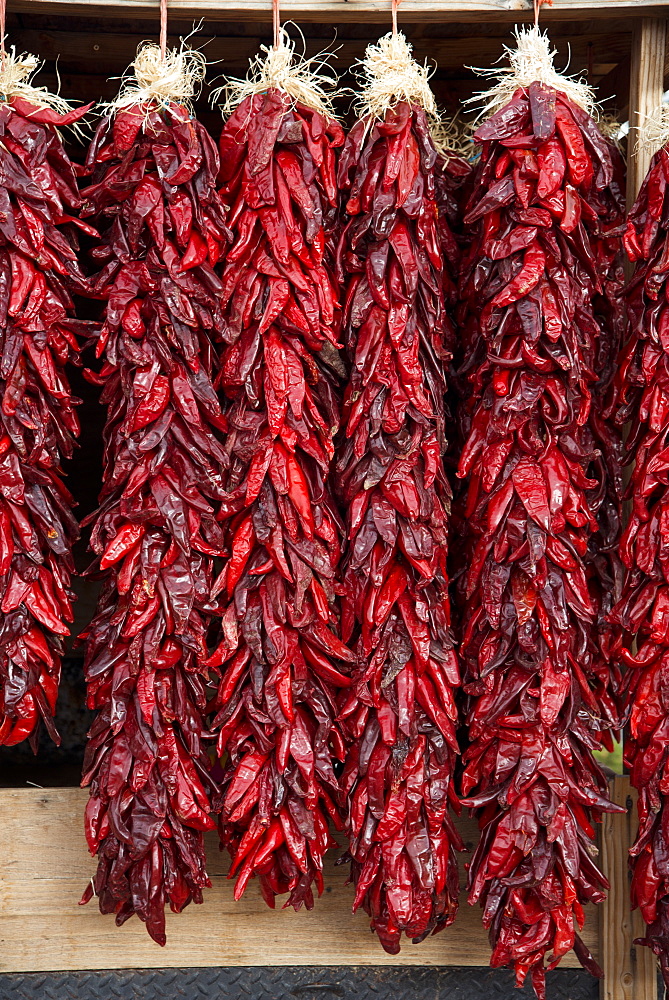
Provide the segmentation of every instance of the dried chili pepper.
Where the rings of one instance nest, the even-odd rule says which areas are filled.
[[[451,638],[446,560],[450,494],[443,467],[446,316],[443,301],[443,267],[435,192],[436,153],[421,98],[410,104],[390,94],[383,110],[362,115],[348,136],[339,163],[338,181],[346,220],[338,250],[339,276],[345,287],[344,327],[351,372],[344,399],[344,438],[337,453],[337,480],[347,515],[347,546],[344,560],[343,639],[356,649],[358,661],[351,690],[343,693],[340,710],[349,744],[342,781],[349,798],[349,845],[355,889],[354,910],[363,905],[386,952],[397,954],[403,932],[416,942],[450,924],[456,915],[459,887],[455,851],[463,848],[449,811],[458,805],[452,782],[457,750],[454,690],[459,684],[458,665]],[[367,50],[367,70],[379,89],[374,62],[390,53],[393,64],[425,81],[402,36],[388,36]]]
[[[619,222],[623,204],[611,145],[603,140],[590,116],[564,94],[538,82],[519,88],[476,132],[482,149],[464,222],[472,225],[473,243],[463,267],[462,290],[469,348],[466,436],[458,473],[469,485],[461,520],[469,535],[458,595],[462,621],[462,652],[470,744],[463,757],[463,803],[478,810],[482,836],[469,868],[469,901],[482,905],[493,948],[492,966],[513,965],[520,986],[529,972],[537,997],[545,997],[545,958],[552,969],[572,947],[586,969],[601,974],[578,934],[583,924],[583,903],[602,900],[608,883],[592,861],[595,820],[618,808],[609,802],[606,779],[592,753],[603,745],[611,747],[611,732],[619,723],[617,699],[619,675],[598,627],[607,609],[601,593],[607,570],[595,557],[596,547],[616,523],[619,443],[610,425],[594,425],[592,410],[606,390],[607,372],[599,385],[595,365],[614,352],[620,324],[604,325],[601,299],[614,291],[619,278],[614,245],[604,241],[602,230]],[[526,54],[536,68],[537,47],[552,75],[548,40],[535,29],[521,34],[511,63],[517,71]]]
[[[89,707],[97,710],[85,754],[83,784],[92,784],[85,820],[90,852],[99,856],[97,873],[82,902],[90,900],[94,887],[102,913],[115,912],[117,925],[137,913],[156,942],[165,944],[165,905],[178,913],[210,884],[205,869],[203,831],[216,827],[210,815],[212,784],[206,751],[207,630],[218,605],[212,595],[214,558],[225,552],[225,538],[213,515],[224,494],[220,471],[225,455],[221,440],[226,425],[213,383],[218,361],[211,337],[220,333],[222,285],[213,268],[228,239],[223,206],[215,188],[219,165],[216,146],[185,105],[139,92],[101,120],[88,154],[87,166],[93,175],[82,213],[104,227],[102,242],[92,253],[103,268],[94,280],[94,292],[106,301],[96,352],[105,359],[99,376],[90,376],[103,387],[102,400],[106,405],[104,485],[90,540],[103,586],[96,617],[86,632],[86,672]],[[143,60],[155,59],[162,68],[181,68],[177,52],[161,63],[153,45],[139,51],[134,67],[139,78]]]
[[[226,534],[228,558],[215,586],[224,607],[218,645],[208,662],[220,672],[214,722],[223,769],[219,827],[221,842],[230,852],[237,900],[255,875],[267,904],[273,907],[276,894],[291,893],[285,905],[313,907],[313,883],[322,892],[322,860],[331,842],[329,819],[341,829],[339,789],[332,764],[343,756],[342,738],[335,723],[337,689],[348,686],[351,654],[338,637],[337,577],[342,529],[328,483],[339,414],[336,376],[327,359],[335,360],[340,309],[326,250],[336,218],[337,199],[333,150],[343,142],[343,133],[316,91],[292,90],[290,72],[282,78],[287,91],[272,85],[273,59],[290,61],[290,42],[282,31],[278,48],[268,52],[258,83],[229,116],[221,136],[221,196],[232,206],[229,219],[234,239],[222,272],[224,327],[220,381],[228,430],[223,480],[228,494],[217,515]]]
[[[626,667],[625,694],[630,731],[623,752],[632,783],[638,790],[639,831],[631,852],[632,900],[648,926],[645,936],[637,942],[649,946],[659,958],[663,977],[669,984],[669,853],[667,848],[669,716],[666,675],[669,658],[668,610],[669,600],[667,547],[669,512],[667,433],[669,429],[669,308],[666,301],[669,288],[669,151],[666,146],[657,152],[628,220],[624,240],[629,257],[638,264],[627,292],[630,333],[620,357],[616,383],[619,424],[632,422],[626,445],[628,461],[637,460],[627,489],[632,511],[619,548],[626,570],[623,594],[611,617],[638,641],[636,651],[620,650],[621,660]]]
[[[65,112],[58,101],[25,84],[33,63],[3,52],[3,82],[11,77],[16,88],[5,95],[0,110],[0,568],[2,621],[0,629],[0,744],[13,745],[28,737],[36,751],[41,720],[56,743],[60,742],[53,718],[57,699],[63,641],[73,620],[70,581],[73,570],[72,547],[80,532],[72,511],[74,502],[64,484],[60,462],[71,455],[79,426],[65,368],[79,357],[78,336],[87,332],[87,323],[76,319],[72,293],[86,293],[87,284],[78,262],[78,229],[91,230],[74,218],[81,205],[75,172],[63,146],[58,128],[76,123],[91,106]]]

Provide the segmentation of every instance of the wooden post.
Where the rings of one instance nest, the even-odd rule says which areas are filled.
[[[600,908],[600,955],[604,978],[601,983],[600,1000],[657,1000],[657,963],[651,950],[633,944],[635,938],[643,936],[645,927],[638,910],[631,912],[630,905],[628,851],[635,839],[638,824],[635,791],[631,786],[627,775],[614,777],[610,787],[612,801],[628,808],[626,814],[606,814],[603,819],[601,838],[601,866],[610,884],[608,899]],[[653,153],[638,146],[639,132],[646,117],[654,113],[662,103],[667,40],[667,18],[638,18],[633,28],[630,72],[628,160],[627,165],[627,208],[632,206],[650,166]]]
[[[646,117],[654,113],[661,103],[664,89],[664,70],[667,35],[667,18],[640,18],[634,25],[632,43],[629,112],[629,123],[627,189],[628,206],[633,204],[649,168],[651,157],[649,152],[638,147],[639,130]]]
[[[600,906],[600,946],[601,964],[605,977],[601,983],[600,1000],[657,1000],[657,969],[655,957],[648,948],[634,946],[633,941],[644,934],[644,924],[638,912],[630,910],[628,851],[635,838],[637,828],[636,791],[631,787],[628,776],[615,776],[610,785],[611,799],[627,808],[626,814],[606,814],[602,823],[601,844],[601,867],[610,884],[608,900]]]

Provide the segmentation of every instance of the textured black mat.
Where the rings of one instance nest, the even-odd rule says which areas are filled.
[[[523,991],[514,990],[512,975],[507,971],[465,968],[383,968],[371,967],[315,968],[251,968],[150,970],[0,975],[0,1000],[406,1000],[522,1000],[533,995],[528,985]],[[556,970],[548,975],[548,1000],[598,1000],[598,983],[583,970]]]

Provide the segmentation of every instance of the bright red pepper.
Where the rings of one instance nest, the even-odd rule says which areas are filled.
[[[239,898],[254,875],[269,906],[277,894],[290,893],[286,905],[313,907],[313,884],[322,892],[322,854],[333,844],[327,822],[333,811],[341,828],[342,801],[334,766],[344,742],[336,727],[336,689],[350,687],[349,665],[355,658],[337,636],[341,525],[329,484],[334,437],[339,427],[337,336],[339,324],[338,293],[324,248],[337,217],[331,151],[343,142],[342,128],[328,116],[296,102],[280,90],[271,89],[244,99],[225,124],[221,137],[221,197],[233,207],[229,218],[234,240],[221,272],[223,324],[220,384],[229,425],[223,479],[227,495],[217,512],[230,552],[214,590],[225,594],[220,632],[211,662],[221,673],[213,723],[224,770],[218,822],[221,841],[233,858],[231,873],[236,875],[235,898]]]
[[[658,957],[665,982],[669,984],[669,856],[665,842],[669,815],[669,714],[666,696],[666,676],[669,648],[669,568],[669,490],[667,482],[667,430],[669,423],[669,307],[667,303],[669,246],[668,210],[669,148],[656,153],[636,203],[630,213],[624,241],[630,259],[639,261],[627,291],[629,337],[621,352],[616,380],[616,411],[620,424],[630,423],[627,445],[627,460],[637,459],[626,493],[633,509],[619,547],[626,571],[622,595],[611,616],[637,644],[634,654],[621,647],[620,659],[628,668],[625,680],[629,727],[624,752],[632,783],[638,790],[639,832],[630,857],[632,906],[638,906],[648,929],[640,942],[651,948]]]
[[[604,402],[622,327],[618,299],[622,282],[618,239],[603,234],[622,219],[619,156],[586,114],[563,95],[539,84],[521,90],[476,133],[482,147],[464,220],[473,226],[471,246],[464,258],[461,282],[459,373],[463,446],[458,474],[467,485],[458,500],[456,518],[467,541],[459,556],[458,604],[470,745],[463,754],[462,801],[478,811],[483,835],[469,867],[469,901],[481,903],[493,946],[492,965],[513,965],[519,986],[529,974],[538,997],[545,998],[545,957],[551,969],[572,946],[586,967],[600,974],[577,934],[583,902],[603,900],[607,882],[585,854],[593,834],[591,820],[617,808],[608,801],[607,782],[591,751],[601,745],[612,746],[610,731],[619,725],[618,697],[619,675],[612,657],[615,632],[604,620],[621,580],[615,547],[620,524],[620,440]],[[518,228],[532,225],[532,239],[527,245]]]
[[[28,737],[36,751],[41,721],[57,744],[60,740],[53,721],[60,673],[60,660],[73,616],[70,577],[74,570],[72,547],[80,532],[72,511],[75,503],[63,483],[62,460],[71,456],[79,425],[65,372],[66,364],[79,358],[78,336],[89,334],[91,324],[76,318],[72,294],[87,295],[91,291],[78,263],[79,247],[74,217],[81,206],[75,173],[62,144],[58,128],[82,117],[88,107],[62,115],[13,96],[0,106],[0,126],[3,136],[0,152],[0,497],[0,598],[3,614],[0,635],[0,744],[13,745]]]
[[[351,130],[340,159],[338,181],[347,215],[337,254],[345,290],[344,326],[351,371],[344,400],[345,435],[337,459],[336,480],[348,519],[344,565],[343,638],[355,647],[359,663],[351,689],[342,692],[341,707],[350,746],[342,779],[350,802],[348,829],[355,895],[354,908],[363,905],[386,952],[397,954],[402,933],[417,941],[453,922],[458,904],[458,878],[455,851],[463,847],[448,815],[457,747],[455,732],[457,717],[452,691],[460,682],[450,626],[446,569],[449,493],[442,456],[445,447],[444,368],[452,335],[444,312],[442,245],[457,251],[447,216],[439,227],[435,187],[437,156],[423,109],[400,101],[381,121],[362,119]]]
[[[214,386],[218,357],[211,338],[220,321],[220,283],[202,251],[210,237],[224,247],[227,240],[224,206],[214,189],[219,162],[214,142],[184,106],[173,104],[124,108],[101,119],[86,160],[93,182],[84,192],[85,213],[105,228],[94,256],[106,265],[93,284],[106,306],[96,352],[105,359],[99,376],[108,413],[105,431],[105,466],[100,508],[93,517],[92,544],[104,582],[97,613],[86,633],[86,671],[89,707],[97,711],[86,752],[82,784],[92,785],[86,832],[90,851],[99,856],[94,888],[102,913],[115,913],[118,925],[136,913],[156,942],[165,943],[165,906],[179,913],[191,900],[202,902],[202,890],[210,884],[205,868],[203,831],[216,827],[210,812],[217,787],[210,774],[207,747],[208,628],[218,608],[212,595],[215,557],[226,553],[226,541],[213,513],[224,495],[220,471],[227,458],[221,437],[226,426]]]

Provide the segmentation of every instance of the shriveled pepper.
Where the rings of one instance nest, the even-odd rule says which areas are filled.
[[[101,119],[88,153],[84,216],[92,218],[103,231],[93,255],[104,267],[93,283],[105,306],[96,348],[103,365],[94,379],[103,385],[102,400],[106,405],[104,482],[99,510],[92,516],[92,546],[103,585],[96,616],[86,631],[87,704],[97,713],[89,735],[82,784],[91,786],[86,832],[90,852],[98,855],[98,869],[81,902],[96,894],[101,912],[114,913],[119,926],[135,913],[156,942],[165,944],[165,906],[178,913],[191,901],[199,902],[210,882],[205,869],[203,831],[215,828],[211,801],[217,790],[207,753],[208,629],[219,606],[212,595],[215,559],[227,553],[227,542],[214,514],[225,493],[219,472],[226,459],[223,436],[226,424],[213,383],[219,370],[213,332],[220,329],[220,282],[202,250],[213,240],[224,251],[228,240],[224,205],[216,190],[218,156],[214,142],[185,106],[168,100],[119,107]]]
[[[439,224],[436,200],[437,157],[424,107],[395,99],[384,115],[360,117],[348,135],[340,160],[338,178],[345,223],[338,247],[339,279],[344,288],[344,332],[351,369],[344,399],[344,432],[337,456],[336,479],[347,518],[347,543],[344,555],[343,638],[356,650],[358,663],[351,688],[342,692],[340,701],[349,747],[342,780],[349,800],[348,829],[355,911],[362,904],[385,951],[397,955],[403,933],[416,942],[452,923],[459,903],[456,852],[463,846],[451,822],[458,717],[452,692],[460,682],[451,629],[446,565],[450,495],[442,458],[445,447],[444,373],[453,334],[445,314],[442,248],[455,242],[451,232]],[[368,49],[368,63],[391,41],[388,37]]]
[[[27,738],[36,752],[42,722],[55,743],[61,742],[53,721],[65,638],[73,618],[70,582],[74,567],[71,549],[80,532],[73,513],[74,501],[64,484],[62,461],[71,457],[80,427],[66,373],[67,364],[79,361],[79,338],[89,336],[92,324],[76,318],[73,294],[90,296],[90,286],[80,267],[77,216],[81,205],[74,168],[64,149],[58,128],[78,121],[90,106],[62,114],[11,92],[0,105],[0,406],[0,601],[3,611],[0,632],[0,744],[14,745]]]
[[[219,276],[222,284],[219,388],[228,425],[222,479],[226,494],[216,511],[230,552],[216,586],[224,596],[214,658],[220,678],[213,721],[223,773],[218,807],[220,844],[230,852],[237,900],[256,877],[265,901],[273,908],[277,894],[289,893],[285,905],[310,908],[323,888],[322,857],[333,844],[328,819],[343,827],[343,802],[334,768],[342,753],[343,738],[337,720],[336,690],[351,687],[349,674],[354,655],[339,639],[339,568],[342,528],[330,484],[334,442],[340,423],[338,340],[340,320],[339,292],[331,271],[329,247],[337,215],[333,152],[344,142],[342,129],[325,108],[310,107],[271,85],[241,101],[226,122],[220,140],[220,194],[233,208],[229,219],[234,241]]]
[[[463,481],[453,517],[466,542],[456,553],[457,589],[469,747],[463,752],[462,802],[477,811],[482,834],[468,871],[469,901],[483,906],[483,922],[490,932],[493,966],[513,966],[519,987],[529,975],[538,998],[545,998],[545,967],[553,968],[571,947],[589,970],[601,974],[579,937],[584,903],[603,900],[608,883],[589,858],[594,820],[617,807],[609,802],[606,778],[591,751],[612,744],[612,733],[620,724],[620,675],[614,656],[616,633],[605,620],[622,578],[615,550],[620,523],[620,439],[606,401],[622,326],[619,301],[622,279],[619,238],[606,232],[621,223],[623,209],[620,156],[582,109],[561,92],[539,83],[517,89],[512,100],[483,123],[475,137],[482,147],[465,216],[474,220],[471,245],[464,258],[460,285],[458,379],[463,446],[458,475]],[[526,45],[550,64],[548,40],[534,29],[519,35],[520,58]],[[533,241],[502,256],[520,224],[534,227]]]
[[[669,706],[667,702],[666,672],[669,652],[669,564],[667,545],[669,534],[669,504],[667,434],[669,423],[669,307],[667,303],[669,264],[668,190],[669,150],[666,146],[655,154],[647,177],[629,216],[623,240],[630,260],[637,261],[635,273],[627,289],[628,338],[619,356],[614,410],[621,425],[629,424],[626,461],[636,460],[626,493],[631,506],[630,518],[620,543],[620,553],[626,569],[624,588],[610,619],[625,630],[626,645],[636,640],[636,649],[618,648],[619,660],[628,668],[625,677],[625,706],[629,721],[623,753],[632,784],[638,789],[639,830],[630,854],[632,906],[638,907],[647,926],[645,935],[635,943],[647,945],[657,955],[665,982],[669,984],[669,860],[666,849],[666,832],[669,815]]]

